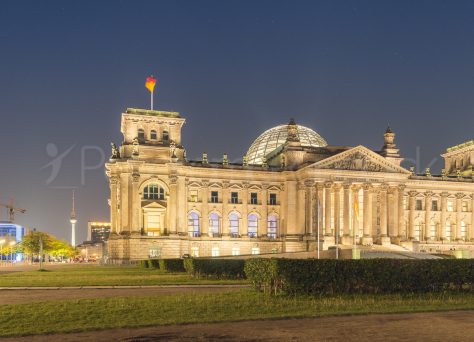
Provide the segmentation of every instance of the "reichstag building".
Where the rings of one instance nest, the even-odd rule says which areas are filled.
[[[220,162],[210,162],[205,152],[200,160],[187,160],[181,134],[185,120],[179,113],[128,108],[122,115],[121,127],[123,142],[118,148],[112,143],[112,155],[105,168],[110,184],[111,234],[108,243],[108,258],[113,262],[125,262],[152,257],[172,258],[188,255],[197,257],[315,251],[319,241],[322,251],[337,244],[367,246],[378,244],[388,248],[399,245],[408,250],[434,252],[459,248],[474,249],[473,209],[474,205],[474,140],[447,149],[442,155],[446,165],[440,176],[432,174],[429,169],[421,175],[400,166],[403,159],[395,143],[395,134],[389,127],[381,137],[381,149],[376,151],[363,146],[343,146],[331,145],[315,131],[291,121],[263,132],[251,145],[241,163],[230,163],[226,154]]]

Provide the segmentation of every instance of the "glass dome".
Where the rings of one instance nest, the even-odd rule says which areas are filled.
[[[248,160],[248,164],[258,165],[263,163],[263,157],[272,152],[285,143],[288,135],[288,124],[283,124],[267,130],[258,137],[251,145],[246,155]],[[307,147],[323,147],[327,145],[327,143],[318,133],[311,129],[297,124],[297,134],[302,146]]]

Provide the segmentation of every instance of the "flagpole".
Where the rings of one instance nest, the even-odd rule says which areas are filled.
[[[151,96],[151,110],[153,110],[153,92],[154,91],[150,92]]]
[[[318,214],[317,231],[317,258],[320,259],[320,215],[320,206],[319,195],[317,200],[318,210]]]

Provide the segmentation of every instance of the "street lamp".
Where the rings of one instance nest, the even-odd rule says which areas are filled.
[[[10,248],[10,260],[13,265],[13,247],[16,243],[15,241],[11,241],[9,242]]]
[[[6,242],[5,239],[1,239],[3,240],[0,240],[0,265],[3,264],[3,244]]]

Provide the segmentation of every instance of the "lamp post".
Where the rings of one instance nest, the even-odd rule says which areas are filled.
[[[13,266],[13,247],[16,243],[16,241],[11,241],[9,242],[10,248],[10,261]]]
[[[1,239],[3,240],[0,240],[0,266],[3,265],[3,244],[5,243],[5,239]]]

